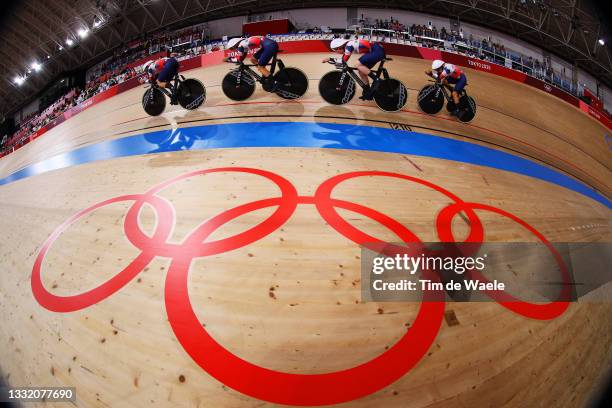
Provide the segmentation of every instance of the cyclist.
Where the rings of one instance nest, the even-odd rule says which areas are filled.
[[[467,78],[463,72],[459,68],[452,64],[446,63],[441,60],[434,60],[432,64],[431,70],[426,70],[425,73],[430,76],[440,81],[445,86],[450,88],[452,97],[455,104],[455,108],[450,114],[457,116],[460,112],[459,108],[460,94],[461,92],[467,84]],[[449,86],[453,83],[454,87]]]
[[[334,52],[344,54],[340,61],[330,58],[323,59],[323,63],[333,61],[339,64],[346,64],[351,56],[354,52],[364,54],[359,59],[356,65],[360,77],[366,86],[361,97],[362,100],[372,100],[376,85],[375,81],[370,88],[368,76],[375,77],[371,74],[371,70],[375,64],[381,61],[385,58],[385,51],[381,44],[377,43],[371,43],[369,40],[359,39],[352,40],[343,38],[336,38],[331,41],[330,47]]]
[[[262,36],[252,36],[245,39],[241,37],[230,39],[227,44],[226,49],[235,49],[238,53],[237,57],[228,57],[224,58],[224,62],[242,62],[246,57],[250,50],[257,50],[251,58],[251,63],[253,63],[261,74],[263,78],[262,84],[265,90],[270,92],[274,91],[277,85],[266,66],[273,57],[278,53],[279,49],[278,43],[272,39]]]
[[[144,71],[149,77],[149,82],[156,82],[159,87],[166,88],[171,87],[171,81],[179,72],[180,65],[177,59],[173,56],[158,59],[158,60],[147,62],[144,67]],[[171,104],[177,104],[175,93],[173,89],[171,101]]]

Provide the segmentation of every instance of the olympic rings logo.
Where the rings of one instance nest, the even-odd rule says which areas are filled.
[[[355,203],[331,197],[334,189],[344,181],[361,177],[387,177],[418,184],[433,189],[453,201],[438,214],[435,225],[440,242],[456,243],[451,226],[452,220],[460,211],[468,216],[470,229],[466,242],[483,243],[485,230],[475,211],[490,212],[511,220],[530,232],[548,247],[559,265],[564,281],[569,280],[568,272],[560,256],[544,236],[529,224],[512,214],[489,205],[464,201],[443,187],[419,178],[396,173],[377,171],[362,171],[339,174],[323,182],[312,196],[301,196],[287,179],[268,171],[253,168],[223,167],[190,172],[161,183],[142,194],[123,195],[100,202],[78,212],[57,227],[43,244],[33,267],[31,283],[34,296],[41,306],[53,312],[71,312],[86,308],[109,297],[127,284],[157,256],[171,259],[165,282],[165,304],[169,322],[178,340],[193,360],[218,381],[242,393],[261,400],[288,405],[326,405],[355,400],[380,390],[406,374],[421,360],[437,336],[444,314],[445,304],[442,297],[421,303],[416,319],[400,340],[380,355],[358,366],[323,374],[295,374],[267,369],[244,360],[228,351],[212,337],[198,320],[188,297],[188,276],[191,262],[196,258],[228,252],[255,242],[278,229],[292,216],[298,205],[315,205],[322,218],[340,234],[359,245],[385,245],[382,241],[356,228],[339,215],[338,208],[359,214],[381,224],[406,243],[420,243],[419,238],[401,223],[374,209]],[[126,201],[133,202],[124,219],[124,229],[128,241],[142,252],[116,275],[96,288],[72,296],[57,296],[46,290],[41,281],[41,266],[47,253],[58,237],[80,218],[109,204]],[[221,172],[238,172],[260,176],[274,182],[280,190],[280,196],[253,201],[227,210],[203,222],[180,244],[167,243],[175,221],[174,208],[170,202],[156,194],[169,186],[188,177]],[[529,318],[546,320],[558,317],[567,309],[569,303],[562,301],[540,304],[527,303],[505,294],[494,299],[505,308]],[[220,227],[242,215],[268,207],[276,207],[275,211],[261,223],[233,236],[213,241],[207,238]],[[157,221],[154,233],[149,237],[139,227],[138,218],[145,203],[156,211]]]

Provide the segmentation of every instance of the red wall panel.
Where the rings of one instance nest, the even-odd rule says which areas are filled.
[[[243,35],[248,35],[253,36],[257,35],[278,34],[284,34],[289,33],[289,24],[290,24],[288,19],[279,19],[277,20],[269,20],[257,22],[243,24],[242,31]]]

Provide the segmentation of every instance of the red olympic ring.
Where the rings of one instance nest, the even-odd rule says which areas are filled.
[[[455,242],[454,236],[452,230],[447,226],[451,225],[452,219],[458,212],[468,209],[472,210],[477,209],[492,212],[501,215],[514,221],[535,235],[541,242],[545,244],[552,254],[558,264],[562,277],[563,288],[558,299],[570,299],[570,284],[571,280],[569,273],[565,264],[557,250],[552,245],[542,234],[526,222],[514,215],[510,213],[495,207],[483,204],[462,202],[449,205],[439,213],[436,226],[439,239],[443,242]],[[569,302],[565,301],[559,301],[542,304],[533,304],[520,301],[509,294],[505,293],[498,293],[494,291],[484,291],[488,296],[497,301],[501,305],[514,312],[533,319],[547,320],[555,318],[563,314],[569,306]],[[478,271],[472,271],[472,275],[476,278],[483,281],[489,281]]]
[[[171,221],[174,214],[172,205],[166,200],[157,196],[133,195],[125,195],[103,201],[78,212],[63,223],[50,235],[44,243],[34,263],[31,280],[32,291],[39,304],[51,311],[58,312],[71,312],[88,307],[103,300],[116,292],[132,280],[135,276],[139,274],[156,255],[153,251],[153,247],[142,249],[142,253],[114,277],[97,287],[81,294],[70,296],[56,296],[47,291],[43,285],[41,278],[41,265],[50,247],[55,241],[66,229],[83,216],[109,204],[125,201],[134,201],[138,202],[142,200],[151,204],[155,203],[158,214],[158,226],[152,238],[156,240],[166,240],[170,234],[172,227]]]
[[[294,186],[283,177],[267,171],[251,168],[225,167],[190,172],[161,183],[142,194],[120,196],[99,203],[77,213],[60,225],[43,244],[34,264],[31,283],[35,298],[43,307],[56,312],[68,312],[82,309],[105,299],[126,285],[156,256],[171,258],[171,263],[165,281],[165,303],[169,322],[179,342],[196,363],[222,383],[252,397],[271,402],[292,405],[326,405],[350,401],[373,393],[389,385],[404,375],[421,360],[437,336],[442,322],[445,305],[443,293],[428,293],[411,327],[398,342],[380,355],[358,366],[323,374],[292,374],[257,366],[233,354],[217,342],[200,323],[190,303],[188,291],[189,270],[193,259],[228,252],[255,242],[280,228],[292,215],[299,204],[314,204],[325,221],[340,234],[363,247],[379,248],[384,242],[355,228],[339,215],[336,209],[341,208],[367,217],[387,228],[405,243],[422,243],[417,236],[401,223],[382,213],[362,205],[331,197],[334,187],[348,179],[367,176],[390,177],[417,183],[435,190],[453,201],[439,213],[435,223],[438,235],[442,242],[455,242],[451,226],[452,219],[460,210],[467,214],[471,228],[466,242],[482,243],[484,236],[484,229],[474,210],[490,211],[511,219],[530,231],[548,246],[560,266],[565,280],[570,278],[561,257],[541,233],[518,217],[497,208],[482,204],[465,202],[452,193],[426,180],[390,172],[366,171],[341,174],[324,181],[312,196],[299,196]],[[74,296],[56,296],[45,290],[41,280],[41,265],[50,247],[65,230],[80,218],[106,205],[122,201],[135,201],[126,214],[124,225],[126,237],[141,252],[129,265],[108,281],[93,289]],[[281,195],[240,205],[223,212],[201,223],[180,244],[168,243],[175,220],[174,208],[170,202],[155,194],[185,178],[216,172],[239,172],[262,176],[278,185]],[[545,320],[559,316],[568,308],[567,302],[554,302],[542,305],[519,301],[508,295],[499,298],[491,295],[501,305],[514,312],[530,318]],[[245,214],[273,206],[278,207],[275,212],[258,225],[233,236],[215,241],[206,241],[210,235],[225,224]],[[141,209],[146,203],[155,209],[157,218],[155,231],[150,237],[141,230],[138,221]]]
[[[261,176],[275,183],[282,193],[281,197],[262,200],[246,204],[229,210],[203,223],[192,232],[183,244],[171,244],[151,239],[138,228],[138,216],[144,202],[138,202],[127,212],[126,223],[130,228],[126,228],[126,236],[133,245],[142,250],[155,245],[156,255],[171,258],[178,256],[203,257],[230,251],[245,246],[262,238],[282,226],[292,215],[298,205],[298,196],[294,186],[287,180],[273,173],[258,169],[234,167],[224,167],[190,172],[171,179],[152,188],[143,195],[151,196],[180,180],[199,175],[222,172],[242,172]],[[280,206],[270,217],[260,224],[248,230],[234,236],[211,242],[202,242],[204,238],[228,221],[240,215],[274,205]]]

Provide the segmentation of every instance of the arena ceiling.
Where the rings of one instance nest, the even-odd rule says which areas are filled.
[[[0,46],[0,112],[5,115],[28,102],[47,85],[63,73],[90,65],[107,55],[115,48],[141,35],[170,25],[181,26],[231,16],[259,13],[276,10],[315,7],[374,7],[381,4],[373,1],[340,1],[306,0],[302,1],[266,0],[38,0],[5,1],[0,28],[1,41]],[[389,0],[384,3],[386,8],[411,10],[448,17],[453,16],[463,21],[495,29],[525,40],[578,65],[612,88],[612,63],[609,46],[610,37],[609,10],[598,9],[593,0]],[[14,79],[25,74],[28,78],[19,86]],[[598,42],[601,38],[608,41],[604,46]]]

